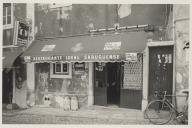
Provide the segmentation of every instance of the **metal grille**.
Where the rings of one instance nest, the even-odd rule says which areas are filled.
[[[142,77],[143,69],[142,64],[143,66],[142,57],[143,56],[139,56],[138,59],[138,61],[136,62],[126,62],[124,65],[124,80],[123,84],[124,82],[123,87],[125,89],[141,89],[142,87]]]

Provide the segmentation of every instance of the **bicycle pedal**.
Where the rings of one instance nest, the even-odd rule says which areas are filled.
[[[183,116],[184,115],[180,115],[175,118],[182,118]]]
[[[178,119],[184,117],[184,115],[182,114],[178,115],[175,117]]]

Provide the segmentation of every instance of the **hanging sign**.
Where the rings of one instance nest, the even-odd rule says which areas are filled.
[[[126,61],[133,62],[137,62],[138,60],[137,53],[125,53]]]
[[[26,23],[20,21],[16,21],[15,23],[14,32],[14,44],[17,45],[21,46],[26,45],[27,45],[29,38],[29,34],[30,26]]]

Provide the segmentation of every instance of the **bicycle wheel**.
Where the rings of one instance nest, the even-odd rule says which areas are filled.
[[[145,111],[145,114],[147,118],[148,118],[150,122],[154,124],[158,124],[159,125],[168,123],[171,119],[173,114],[172,110],[169,105],[165,102],[164,101],[164,104],[162,100],[157,100],[150,102],[147,107]]]

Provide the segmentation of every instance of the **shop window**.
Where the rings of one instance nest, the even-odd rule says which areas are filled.
[[[51,63],[50,69],[51,77],[54,78],[71,78],[72,76],[72,68],[71,63],[53,63],[52,65]]]
[[[142,56],[139,57],[137,62],[126,62],[124,65],[124,76],[123,85],[122,89],[131,89],[138,90],[142,89],[142,80],[143,74],[142,76],[143,71],[143,67]]]
[[[13,4],[9,3],[4,3],[3,6],[3,29],[8,29],[13,28]]]

